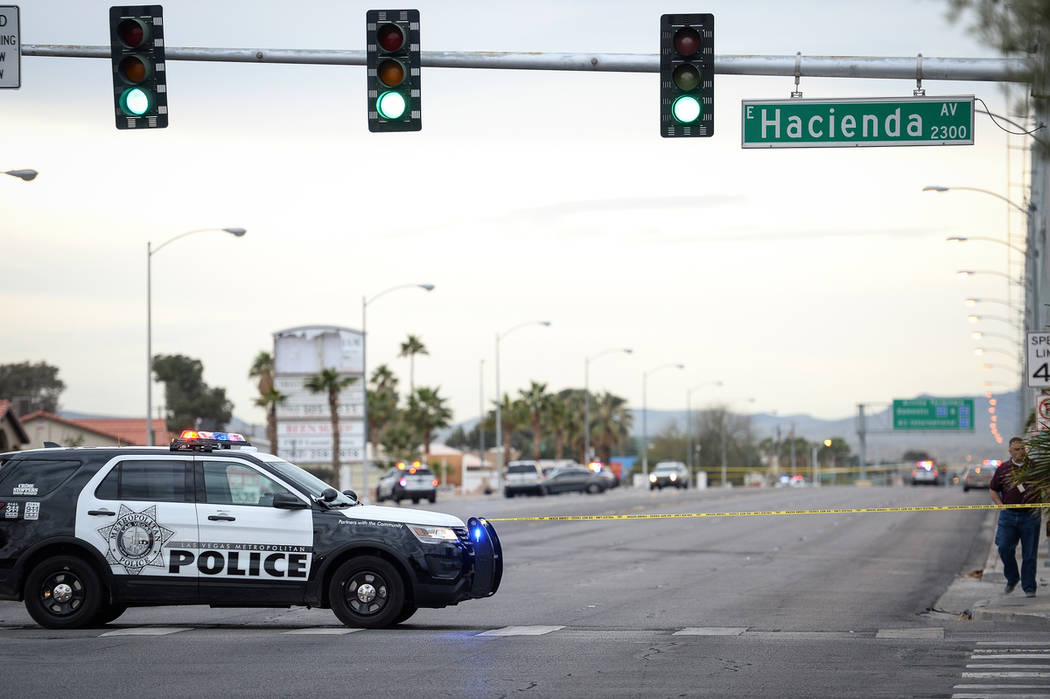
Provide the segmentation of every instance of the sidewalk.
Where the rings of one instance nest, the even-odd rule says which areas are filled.
[[[979,577],[959,577],[938,601],[936,607],[940,610],[962,613],[968,612],[973,620],[1016,621],[1043,621],[1050,624],[1050,567],[1048,563],[1048,543],[1041,524],[1036,576],[1038,585],[1036,598],[1027,598],[1019,586],[1010,594],[1004,594],[1005,580],[1002,563],[994,541],[994,531],[997,514],[993,512],[989,516],[982,530],[992,532],[985,566]],[[1019,568],[1020,546],[1017,551]]]

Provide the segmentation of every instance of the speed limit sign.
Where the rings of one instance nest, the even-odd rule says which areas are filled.
[[[1050,333],[1042,332],[1027,332],[1026,353],[1027,361],[1026,368],[1028,379],[1027,385],[1031,388],[1050,388]]]

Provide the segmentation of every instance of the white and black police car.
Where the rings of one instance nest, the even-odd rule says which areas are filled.
[[[503,571],[501,545],[492,524],[479,517],[463,521],[451,515],[418,510],[362,505],[351,490],[341,493],[304,470],[273,455],[258,452],[237,434],[186,430],[166,448],[67,448],[49,444],[45,448],[0,454],[0,599],[23,600],[30,615],[43,627],[62,629],[107,624],[132,606],[206,604],[215,607],[287,607],[295,605],[329,608],[349,627],[380,628],[404,622],[420,607],[439,608],[496,593]]]

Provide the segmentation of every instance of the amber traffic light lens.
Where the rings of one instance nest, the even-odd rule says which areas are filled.
[[[142,82],[147,77],[147,68],[141,59],[135,56],[127,56],[120,62],[119,67],[120,74],[128,83],[135,84]]]
[[[381,82],[388,87],[395,87],[401,84],[405,78],[405,68],[399,61],[391,59],[386,59],[381,62],[378,67],[377,72],[378,77]]]
[[[399,50],[405,44],[405,37],[403,32],[397,24],[387,23],[378,28],[376,36],[378,44],[384,51],[391,52]]]
[[[693,64],[686,63],[679,66],[674,70],[672,78],[675,85],[678,89],[685,91],[691,91],[696,89],[700,83],[700,74],[697,68]]]
[[[686,56],[690,56],[696,53],[700,48],[700,37],[698,32],[693,27],[682,27],[675,32],[673,41],[675,50],[679,55]]]

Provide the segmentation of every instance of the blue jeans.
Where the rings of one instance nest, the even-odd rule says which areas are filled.
[[[1008,509],[1000,511],[995,541],[1003,563],[1003,570],[1006,581],[1015,585],[1019,579],[1024,592],[1035,591],[1037,587],[1036,576],[1037,556],[1041,518],[1039,509]],[[1021,544],[1022,558],[1021,572],[1019,577],[1015,555],[1016,547],[1019,540]]]

